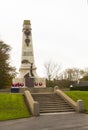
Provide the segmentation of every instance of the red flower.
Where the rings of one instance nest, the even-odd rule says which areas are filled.
[[[42,83],[40,81],[39,86],[42,86]]]
[[[35,82],[34,85],[37,86],[38,86],[38,83]]]

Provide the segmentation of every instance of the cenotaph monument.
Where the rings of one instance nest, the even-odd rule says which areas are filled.
[[[14,78],[13,80],[13,84],[18,84],[16,83],[20,84],[20,83],[24,84],[25,87],[40,87],[38,88],[42,87],[46,87],[46,80],[43,78],[41,78],[37,75],[36,70],[35,64],[34,61],[34,54],[33,50],[32,35],[32,31],[31,24],[30,20],[24,20],[22,34],[23,32],[22,41],[22,47],[21,62],[21,66],[19,70],[19,76],[18,78]]]

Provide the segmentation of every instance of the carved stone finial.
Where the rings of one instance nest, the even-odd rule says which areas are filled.
[[[30,20],[24,20],[23,26],[24,25],[30,25],[31,24]]]

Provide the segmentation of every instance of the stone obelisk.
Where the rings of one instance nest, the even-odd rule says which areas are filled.
[[[20,72],[20,78],[25,76],[25,74],[29,73],[30,77],[31,75],[30,71],[31,72],[32,71],[33,75],[37,76],[35,75],[37,75],[36,72],[36,68],[34,62],[34,55],[33,51],[32,36],[32,32],[30,20],[24,20],[23,27],[23,31],[22,29],[23,34],[22,39],[22,51],[21,62],[21,66],[19,70]],[[31,69],[33,70],[30,70]]]
[[[34,61],[34,54],[33,49],[32,36],[32,32],[30,20],[24,20],[22,32],[23,33],[22,36],[23,34],[22,39],[22,47],[21,62],[21,66],[19,70],[19,77],[14,79],[13,78],[13,83],[19,83],[17,84],[23,83],[25,87],[46,87],[46,83],[44,78],[41,78],[37,75],[36,70],[35,64]]]

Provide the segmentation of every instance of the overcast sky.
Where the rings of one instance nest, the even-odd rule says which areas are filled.
[[[61,69],[76,67],[80,68],[84,68],[88,67],[88,5],[87,0],[0,0],[0,39],[11,46],[12,47],[11,56],[11,64],[15,66],[18,70],[20,66],[21,56],[22,36],[22,32],[23,20],[27,19],[32,21],[31,22],[32,29],[33,43],[35,60],[35,64],[37,68],[37,73],[41,76],[43,76],[43,66],[45,62],[49,61],[58,62],[58,64],[61,64]]]

